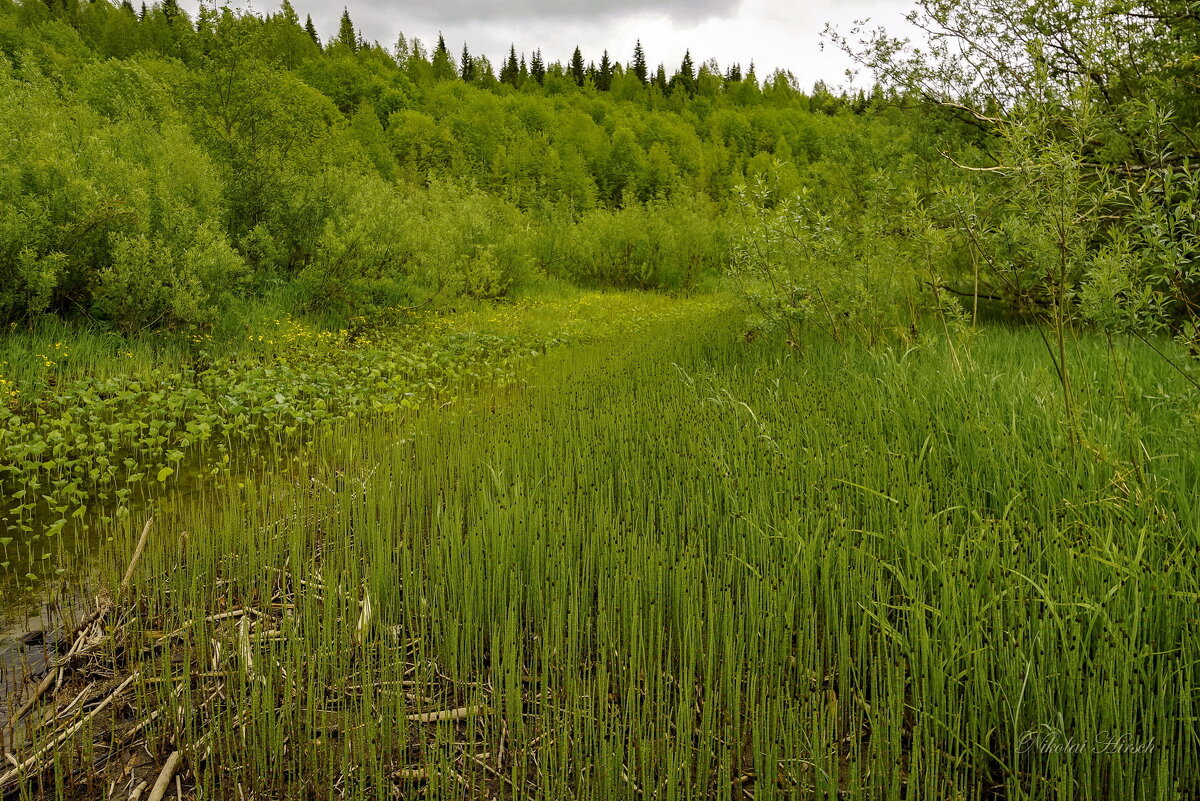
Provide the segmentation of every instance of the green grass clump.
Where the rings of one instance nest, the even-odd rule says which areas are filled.
[[[329,432],[283,468],[234,492],[197,498],[160,520],[137,578],[137,601],[111,628],[125,644],[108,655],[112,675],[136,675],[118,720],[95,728],[122,738],[138,721],[151,776],[173,750],[182,752],[185,795],[197,798],[377,798],[381,797],[581,799],[1179,799],[1200,793],[1195,694],[1200,678],[1197,476],[1200,472],[1196,407],[1183,382],[1139,348],[1083,339],[1075,351],[1076,437],[1065,422],[1055,376],[1033,331],[991,329],[965,353],[933,340],[906,352],[812,346],[802,353],[742,337],[736,314],[701,304],[692,316],[549,356],[522,383],[402,422],[349,423]],[[104,755],[85,751],[57,762],[60,789],[85,776],[102,784]],[[130,550],[109,553],[114,587]],[[453,711],[454,721],[429,722],[420,716]]]

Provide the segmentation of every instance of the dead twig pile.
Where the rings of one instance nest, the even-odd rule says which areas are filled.
[[[274,645],[288,646],[299,604],[325,603],[326,596],[346,596],[346,588],[329,589],[311,570],[302,579],[286,566],[276,569],[275,592],[268,598],[238,598],[231,592],[220,593],[226,607],[210,614],[181,617],[182,625],[166,625],[133,593],[133,579],[154,525],[147,521],[116,594],[101,596],[69,635],[60,639],[54,657],[6,726],[8,750],[0,756],[0,799],[57,797],[141,801],[212,797],[232,786],[240,798],[342,797],[361,793],[364,777],[348,775],[345,754],[364,715],[390,715],[405,734],[394,743],[374,743],[387,766],[372,779],[378,796],[424,794],[431,783],[450,781],[468,798],[494,798],[502,784],[510,796],[520,788],[510,775],[515,759],[505,753],[504,724],[485,704],[473,703],[392,628],[372,626],[373,605],[366,589],[354,605],[358,611],[351,645],[366,650],[387,646],[395,656],[395,678],[386,680],[366,665],[335,678],[300,675],[295,662],[262,657]],[[282,727],[276,776],[250,781],[265,768],[237,761],[243,745],[266,725],[264,713],[300,724]],[[268,696],[265,708],[246,703],[255,694]],[[454,729],[447,749],[448,726]],[[470,697],[478,702],[480,687]]]

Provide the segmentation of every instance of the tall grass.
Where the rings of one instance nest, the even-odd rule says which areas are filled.
[[[1075,368],[1081,448],[1072,448],[1054,375],[1035,333],[994,329],[957,360],[938,342],[913,350],[867,352],[816,344],[799,354],[760,339],[748,344],[728,312],[550,354],[524,382],[401,424],[354,422],[324,436],[279,472],[230,492],[199,497],[161,519],[136,577],[137,603],[121,616],[122,648],[104,657],[115,675],[137,675],[113,719],[91,727],[146,739],[142,762],[122,772],[99,747],[60,756],[42,793],[70,797],[80,777],[127,792],[179,749],[185,796],[208,799],[382,797],[581,799],[1177,799],[1200,793],[1196,695],[1200,671],[1195,602],[1200,597],[1197,418],[1182,382],[1134,346],[1122,347],[1116,370],[1104,342],[1081,341]],[[133,543],[109,555],[114,587]]]

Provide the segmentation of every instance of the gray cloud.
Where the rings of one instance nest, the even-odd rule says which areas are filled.
[[[387,10],[399,15],[443,24],[464,23],[496,19],[515,20],[542,20],[558,18],[590,19],[614,17],[637,13],[662,15],[679,24],[686,25],[715,17],[731,16],[742,4],[742,0],[618,0],[600,3],[593,0],[512,0],[508,2],[495,2],[491,0],[443,0],[435,3],[383,2],[363,3],[381,11]]]

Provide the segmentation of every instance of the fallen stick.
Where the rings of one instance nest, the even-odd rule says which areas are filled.
[[[181,758],[181,752],[175,750],[169,757],[161,770],[157,779],[146,801],[162,801],[162,800],[170,785]]]
[[[64,666],[70,662],[79,651],[92,624],[103,618],[104,611],[98,602],[97,609],[86,618],[73,633],[74,638],[71,646],[66,655],[53,660],[47,672],[31,696],[21,706],[8,722],[9,729],[15,732],[17,724],[27,713],[31,711],[38,701],[52,686],[61,682],[64,672]]]
[[[118,594],[118,598],[124,595],[131,582],[133,574],[141,558],[147,543],[154,520],[153,516],[146,521],[133,555],[119,586]]]
[[[76,704],[83,700],[84,696],[94,688],[96,682],[89,682],[89,684],[72,699],[66,706],[61,709],[52,708],[48,710],[43,720],[43,725],[49,724],[53,721],[67,716],[74,708]]]
[[[96,717],[109,705],[134,681],[138,674],[134,673],[128,677],[88,714],[77,721],[61,733],[50,743],[45,746],[28,758],[17,767],[0,776],[0,791],[5,790],[8,785],[35,766],[44,756],[67,741],[87,723]]]
[[[8,728],[15,731],[17,723],[34,707],[39,699],[50,687],[53,684],[58,671],[52,668],[45,675],[32,695],[21,706],[12,717],[8,724]]]
[[[207,616],[200,621],[193,620],[174,630],[157,638],[154,643],[157,646],[186,633],[188,629],[196,625],[200,622],[209,623],[234,618],[240,618],[249,614],[256,616],[262,616],[256,609],[240,608]]]
[[[458,721],[471,716],[486,714],[490,711],[485,706],[472,706],[427,713],[410,714],[406,718],[411,721],[426,723]]]

